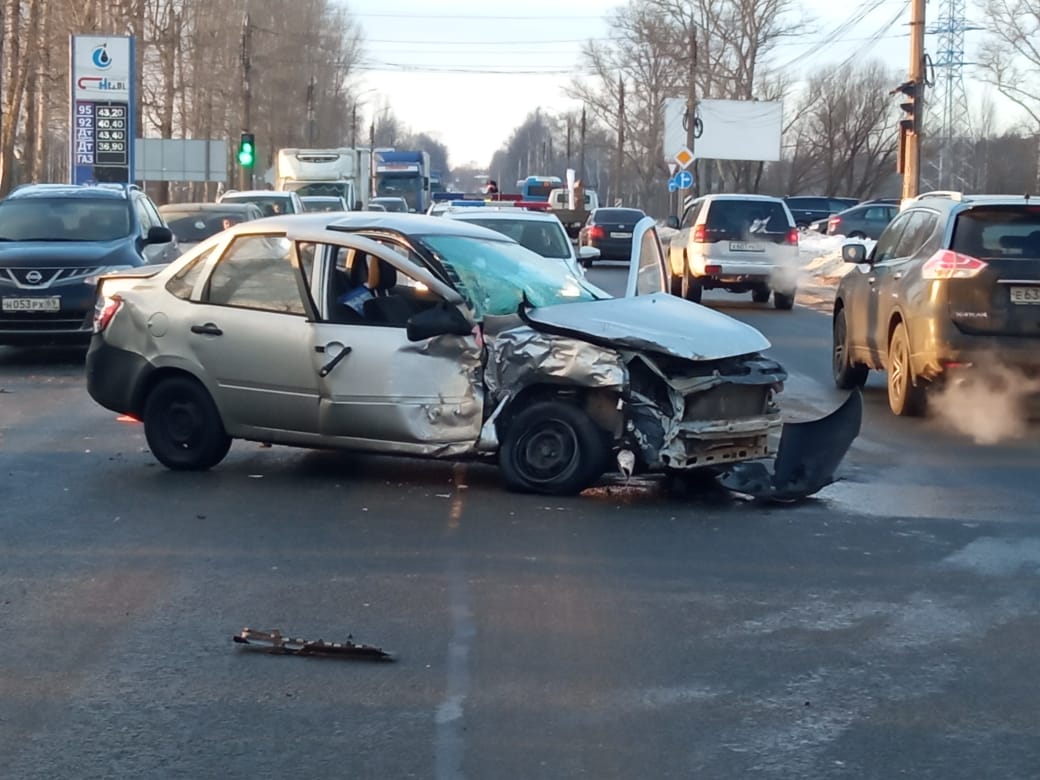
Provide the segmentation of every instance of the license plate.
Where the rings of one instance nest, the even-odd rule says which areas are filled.
[[[1023,287],[1013,286],[1010,289],[1010,299],[1012,303],[1019,304],[1036,304],[1040,305],[1040,286]]]
[[[620,239],[629,238],[633,237],[631,232],[611,232],[610,235],[611,238]]]
[[[760,244],[745,242],[729,242],[729,248],[731,251],[746,252],[756,252],[760,253],[765,251],[765,247]]]
[[[54,297],[22,298],[2,298],[2,311],[7,312],[56,312],[60,311],[60,298],[56,296]]]

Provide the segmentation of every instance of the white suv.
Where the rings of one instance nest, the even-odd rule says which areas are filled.
[[[798,232],[788,207],[780,198],[757,195],[731,194],[714,194],[697,199],[689,206],[680,225],[671,225],[679,230],[670,242],[669,261],[671,292],[698,303],[704,289],[723,289],[736,293],[751,292],[754,302],[767,303],[772,293],[776,309],[790,310],[793,305],[797,287],[799,261]]]
[[[286,214],[302,214],[305,210],[299,195],[293,191],[255,190],[240,191],[236,190],[228,190],[218,198],[218,203],[253,203],[259,208],[265,217]]]

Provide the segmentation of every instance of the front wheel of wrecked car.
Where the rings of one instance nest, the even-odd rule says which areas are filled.
[[[543,401],[531,405],[511,420],[499,450],[499,465],[506,483],[511,490],[556,495],[576,494],[594,482],[603,473],[608,453],[608,446],[605,435],[581,408],[561,401]]]
[[[164,466],[173,470],[206,470],[217,464],[226,456],[232,441],[225,432],[218,410],[204,387],[196,380],[185,377],[170,377],[160,381],[149,394],[145,406],[143,418],[146,439],[153,454]]]

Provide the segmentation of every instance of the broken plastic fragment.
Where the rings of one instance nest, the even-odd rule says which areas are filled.
[[[232,637],[233,641],[246,649],[274,654],[299,655],[326,657],[335,657],[362,660],[393,661],[394,659],[390,653],[374,646],[355,643],[350,636],[344,642],[326,642],[320,639],[311,641],[297,638],[284,637],[278,629],[274,629],[269,632],[253,630],[247,627],[242,629],[240,634]]]

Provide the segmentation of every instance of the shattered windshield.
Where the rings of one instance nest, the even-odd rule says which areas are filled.
[[[435,253],[478,318],[488,315],[507,315],[516,312],[524,297],[535,307],[608,298],[608,294],[575,275],[564,264],[544,258],[513,242],[445,235],[428,235],[420,238]]]

